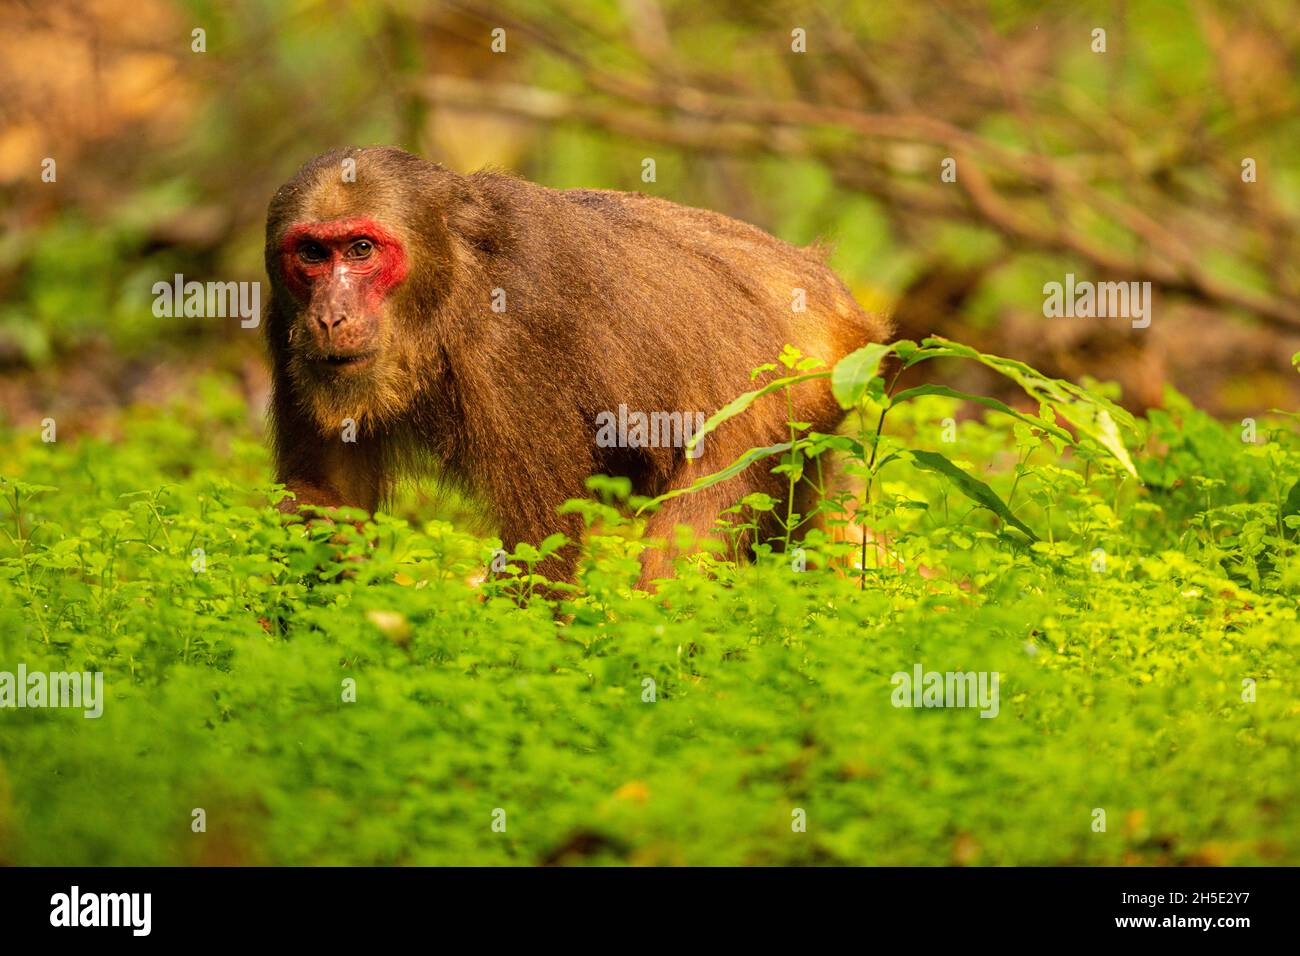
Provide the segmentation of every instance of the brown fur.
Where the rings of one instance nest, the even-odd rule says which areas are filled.
[[[267,332],[273,364],[273,426],[279,477],[304,505],[378,507],[400,474],[434,470],[463,482],[490,502],[507,548],[559,531],[579,540],[580,520],[555,514],[564,499],[585,496],[584,480],[593,473],[626,475],[638,494],[656,495],[722,468],[748,448],[788,440],[785,399],[773,395],[704,439],[704,455],[689,461],[680,448],[599,448],[594,419],[603,410],[712,412],[753,385],[750,369],[773,360],[786,342],[829,363],[888,332],[881,321],[863,312],[820,257],[725,216],[634,193],[587,190],[556,191],[491,171],[462,176],[393,148],[371,148],[331,152],[311,161],[274,196],[267,217],[267,265],[273,287]],[[410,264],[406,280],[389,294],[380,322],[381,355],[364,375],[321,377],[300,361],[303,309],[288,293],[278,260],[281,237],[293,223],[370,216],[402,239]],[[678,523],[707,535],[719,511],[754,490],[782,498],[785,478],[770,475],[770,461],[706,492],[673,498],[648,520],[647,536],[669,539]],[[824,380],[797,390],[795,416],[822,431],[832,431],[842,416]],[[669,552],[647,551],[642,582],[672,573]],[[545,571],[556,579],[573,577],[577,545]],[[344,417],[359,423],[355,445],[339,440]],[[493,288],[505,289],[507,312],[494,313],[489,306]],[[356,159],[356,183],[342,182],[340,163]],[[807,311],[791,311],[793,288],[807,291]]]

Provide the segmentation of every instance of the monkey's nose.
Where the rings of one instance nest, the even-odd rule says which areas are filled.
[[[317,316],[317,320],[327,332],[331,332],[338,327],[347,321],[347,316],[346,312],[326,312]]]

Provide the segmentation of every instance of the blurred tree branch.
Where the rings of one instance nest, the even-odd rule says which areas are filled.
[[[993,230],[1013,248],[1063,253],[1077,258],[1109,278],[1149,280],[1162,292],[1214,307],[1244,311],[1281,328],[1300,329],[1300,301],[1296,300],[1296,213],[1284,210],[1264,183],[1241,184],[1237,142],[1254,126],[1297,109],[1292,88],[1278,92],[1285,101],[1260,104],[1261,114],[1224,116],[1204,104],[1163,119],[1156,134],[1103,111],[1041,70],[1007,64],[1032,59],[1034,38],[1001,37],[986,20],[928,34],[924,41],[927,69],[892,73],[867,52],[869,44],[846,27],[819,20],[814,34],[828,52],[818,55],[815,78],[755,86],[755,77],[722,74],[671,55],[671,29],[645,31],[645,22],[667,24],[663,10],[649,0],[624,4],[634,42],[602,41],[596,28],[558,30],[528,16],[466,0],[445,0],[445,6],[521,37],[571,68],[587,92],[575,94],[520,84],[438,75],[420,81],[419,89],[432,105],[494,112],[546,123],[575,122],[625,137],[697,151],[743,155],[769,154],[812,159],[825,165],[840,184],[922,220],[971,222]],[[981,80],[953,97],[952,117],[916,106],[928,99],[918,87],[936,70],[960,80],[973,71]],[[1256,287],[1220,277],[1202,261],[1205,249],[1225,250],[1246,263]],[[1020,125],[1026,145],[1015,147],[976,130],[1003,113]],[[943,156],[957,159],[957,184],[940,183],[937,169]],[[923,162],[905,153],[907,146],[926,149]],[[634,66],[614,69],[600,63],[620,60]],[[771,87],[796,86],[797,98]],[[1098,216],[1109,229],[1088,228]]]

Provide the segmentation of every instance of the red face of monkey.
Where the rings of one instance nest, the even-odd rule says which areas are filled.
[[[301,305],[300,321],[304,326],[302,357],[324,372],[348,374],[371,365],[381,352],[385,338],[385,297],[406,278],[407,260],[402,242],[369,216],[293,224],[286,232],[280,250],[282,270],[289,290]]]

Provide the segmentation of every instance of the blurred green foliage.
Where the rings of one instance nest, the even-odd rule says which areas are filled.
[[[1087,246],[1131,261],[1131,274],[1177,288],[1161,301],[1162,321],[1174,322],[1194,265],[1211,281],[1266,296],[1283,312],[1296,297],[1290,224],[1300,217],[1300,175],[1291,161],[1300,89],[1284,68],[1298,41],[1285,0],[1249,5],[1146,2],[1044,9],[1036,3],[990,2],[952,11],[843,4],[829,11],[797,3],[707,6],[676,0],[636,7],[610,0],[570,8],[545,0],[463,3],[156,0],[172,29],[149,49],[174,61],[166,82],[187,112],[164,130],[121,123],[96,138],[55,140],[43,147],[70,158],[56,189],[25,183],[11,192],[16,205],[39,204],[40,214],[19,218],[0,251],[0,342],[36,366],[101,336],[130,353],[171,337],[176,327],[149,318],[148,283],[180,270],[199,280],[260,278],[262,217],[268,197],[304,160],[342,144],[393,143],[465,172],[492,163],[552,187],[635,189],[740,216],[796,244],[827,240],[833,264],[868,309],[887,309],[940,262],[976,271],[980,281],[957,315],[928,313],[913,338],[962,323],[1001,336],[1008,316],[1037,311],[1046,279],[1114,271],[1050,237],[1055,224]],[[920,132],[900,138],[886,130],[922,119],[960,131],[970,140],[1008,152],[962,154],[1016,221],[1038,224],[1027,234],[992,221],[961,198],[965,185],[940,183],[937,164],[958,149]],[[685,100],[719,97],[739,112],[675,109],[610,91],[608,75],[635,90],[679,87]],[[834,112],[844,120],[767,125],[749,118],[755,107],[783,102]],[[443,102],[430,84],[447,77],[506,101],[507,108]],[[529,120],[526,105],[549,96],[587,108]],[[104,25],[104,56],[127,58],[134,47]],[[1244,191],[1238,165],[1244,155],[1259,162],[1260,179]],[[809,30],[808,54],[789,54],[791,24]],[[1185,246],[1181,254],[1125,213],[1153,222]],[[508,53],[492,54],[490,30],[507,24]],[[1106,53],[1093,52],[1089,35],[1099,26],[1109,30]],[[1056,164],[1046,183],[1023,172],[1038,161]],[[206,52],[190,51],[190,26],[206,29]],[[640,178],[647,155],[658,163],[655,182]],[[1203,304],[1228,312],[1236,300],[1211,297]],[[658,12],[664,36],[640,18]]]

